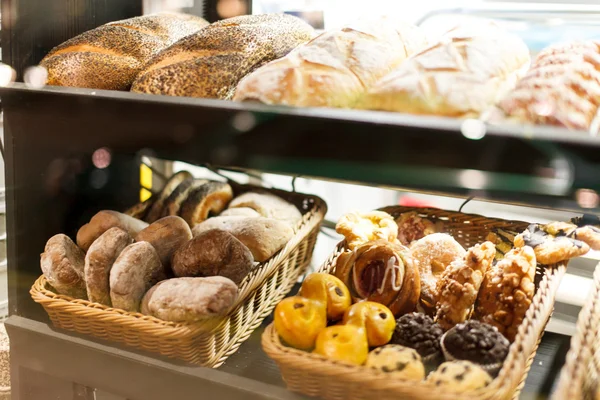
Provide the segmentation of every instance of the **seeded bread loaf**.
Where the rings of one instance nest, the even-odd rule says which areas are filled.
[[[287,14],[265,14],[240,16],[216,22],[196,33],[181,40],[155,57],[136,79],[132,87],[135,92],[167,95],[229,99],[240,79],[265,63],[284,56],[296,47],[312,38],[315,32],[309,25],[300,19]]]
[[[162,13],[112,22],[83,33],[57,46],[39,64],[48,70],[47,85],[119,90],[128,90],[135,78],[150,58],[178,40],[199,30],[209,23],[201,18],[189,15],[173,13]]]

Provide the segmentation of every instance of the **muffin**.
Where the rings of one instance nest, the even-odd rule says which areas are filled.
[[[413,313],[404,315],[397,320],[395,330],[390,343],[399,345],[415,349],[422,358],[425,363],[431,363],[441,359],[442,354],[440,344],[440,340],[443,334],[443,330],[438,324],[434,323],[432,318],[426,315],[419,313]]]
[[[437,370],[428,375],[427,382],[440,389],[448,389],[457,393],[463,393],[480,389],[485,387],[491,383],[492,377],[483,369],[479,366],[468,361],[451,361],[441,364]]]
[[[447,361],[458,360],[464,360],[473,362],[479,364],[489,373],[494,374],[499,371],[509,351],[510,342],[494,326],[475,320],[470,320],[457,325],[444,334],[441,341],[441,345],[444,356]]]
[[[423,380],[425,376],[425,369],[420,356],[415,350],[398,345],[388,345],[377,348],[369,353],[366,363],[366,366],[390,375],[394,379],[417,380]]]

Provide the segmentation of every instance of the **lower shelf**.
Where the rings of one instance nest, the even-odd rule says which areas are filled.
[[[199,367],[116,346],[111,343],[100,341],[54,329],[45,323],[12,315],[6,322],[11,344],[12,400],[30,400],[42,398],[49,400],[67,398],[82,400],[146,400],[176,398],[180,400],[204,398],[229,400],[238,399],[300,400],[308,398],[287,391],[276,366],[260,349],[261,326],[224,365],[217,370]],[[570,337],[546,332],[520,398],[527,399],[545,398],[551,391],[569,346]],[[270,322],[265,320],[263,327]]]

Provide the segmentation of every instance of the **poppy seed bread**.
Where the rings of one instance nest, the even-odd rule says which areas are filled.
[[[48,70],[47,85],[116,90],[128,90],[137,75],[152,57],[178,40],[199,30],[208,24],[204,19],[189,15],[174,13],[162,13],[112,22],[83,33],[55,47],[39,64]]]
[[[156,56],[136,79],[132,87],[134,92],[180,96],[230,99],[232,95],[239,80],[257,68],[270,61],[284,56],[296,47],[312,39],[314,32],[312,27],[300,19],[286,14],[265,14],[240,16],[215,22],[204,29],[181,40]]]

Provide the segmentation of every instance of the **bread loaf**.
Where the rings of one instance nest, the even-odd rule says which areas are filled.
[[[177,187],[165,201],[163,206],[162,215],[164,217],[174,215],[179,215],[180,210],[183,203],[187,198],[190,192],[195,190],[209,181],[205,179],[187,179],[177,186]]]
[[[163,209],[167,200],[178,187],[185,182],[193,179],[192,174],[187,171],[180,171],[173,175],[166,183],[158,195],[156,195],[156,199],[146,216],[145,221],[150,223],[154,222],[163,216]]]
[[[189,15],[172,13],[163,13],[113,22],[83,33],[57,46],[39,64],[48,70],[48,85],[64,86],[119,90],[128,90],[134,79],[151,57],[178,40],[201,29],[208,24],[201,18]]]
[[[231,97],[236,86],[241,78],[258,67],[272,60],[282,57],[299,45],[311,39],[315,31],[307,24],[298,18],[284,14],[265,14],[263,15],[245,15],[216,22],[196,33],[178,42],[155,57],[136,79],[132,87],[132,91],[143,93],[227,99]]]
[[[528,73],[518,84],[514,91],[508,94],[500,103],[501,110],[505,113],[505,117],[520,123],[529,123],[555,125],[578,130],[587,130],[598,134],[598,114],[600,103],[600,41],[570,42],[552,46],[539,53]]]
[[[80,248],[87,252],[92,243],[101,235],[109,229],[115,227],[121,228],[130,234],[130,236],[135,237],[137,233],[149,225],[145,222],[115,211],[107,210],[103,210],[93,216],[89,223],[86,224],[80,228],[77,234],[77,243]]]
[[[210,213],[217,215],[226,207],[233,197],[232,187],[228,183],[210,181],[198,187],[192,189],[188,192],[187,197],[181,205],[180,211],[180,215],[192,228],[197,224],[207,219]]]
[[[255,210],[251,208],[247,207],[239,207],[235,208],[230,208],[225,210],[218,215],[221,216],[227,216],[248,217],[260,217],[261,215]]]
[[[139,312],[141,299],[148,290],[158,282],[166,278],[164,269],[161,263],[157,253],[153,246],[147,242],[139,242],[129,245],[124,249],[116,260],[110,272],[110,296],[113,307],[122,309],[126,311]]]
[[[261,216],[282,221],[295,228],[298,223],[302,218],[302,214],[294,205],[275,195],[269,193],[247,192],[233,199],[229,205],[230,209],[243,207],[252,209],[258,212]]]
[[[241,101],[248,100],[271,104],[322,107],[353,107],[367,88],[411,55],[424,47],[427,42],[425,35],[415,26],[385,17],[358,21],[341,29],[326,32],[304,45],[300,46],[285,57],[274,61],[260,68],[241,80],[236,90],[234,100]]]
[[[220,275],[228,278],[239,285],[253,267],[253,259],[251,251],[230,233],[220,230],[209,230],[198,235],[177,250],[172,258],[172,267],[174,274],[178,277],[203,277]]]
[[[113,265],[118,257],[125,248],[134,241],[127,232],[119,228],[115,227],[110,229],[105,232],[97,239],[93,243],[90,247],[85,257],[85,277],[87,296],[90,301],[106,305],[111,307],[110,290],[110,272]]]
[[[148,291],[142,301],[141,310],[143,314],[150,315],[166,321],[179,322],[194,322],[212,316],[221,315],[234,304],[238,294],[238,288],[232,281],[224,277],[215,276],[203,278],[176,278],[163,281],[157,284]]]
[[[247,218],[235,216],[223,216],[210,218],[194,227],[193,232],[195,237],[211,229],[217,229],[229,232],[245,245],[251,252],[255,261],[263,262],[269,259],[287,243],[293,235],[293,230],[287,223],[273,219],[261,217]]]
[[[492,23],[486,23],[481,25],[458,27],[445,34],[441,40],[410,58],[371,87],[359,104],[358,108],[402,112],[425,115],[434,115],[454,117],[478,117],[492,107],[509,90],[514,87],[519,77],[524,74],[529,65],[530,58],[528,48],[520,38],[501,29]]]
[[[63,234],[57,234],[49,239],[41,256],[40,263],[42,271],[48,282],[58,293],[76,298],[86,299],[86,291],[84,277],[84,259],[85,255],[69,237]]]
[[[173,253],[180,247],[192,239],[192,233],[188,224],[181,218],[177,216],[169,216],[160,219],[150,225],[138,233],[135,239],[138,243],[144,241],[150,243],[155,249],[164,267],[170,266]]]

